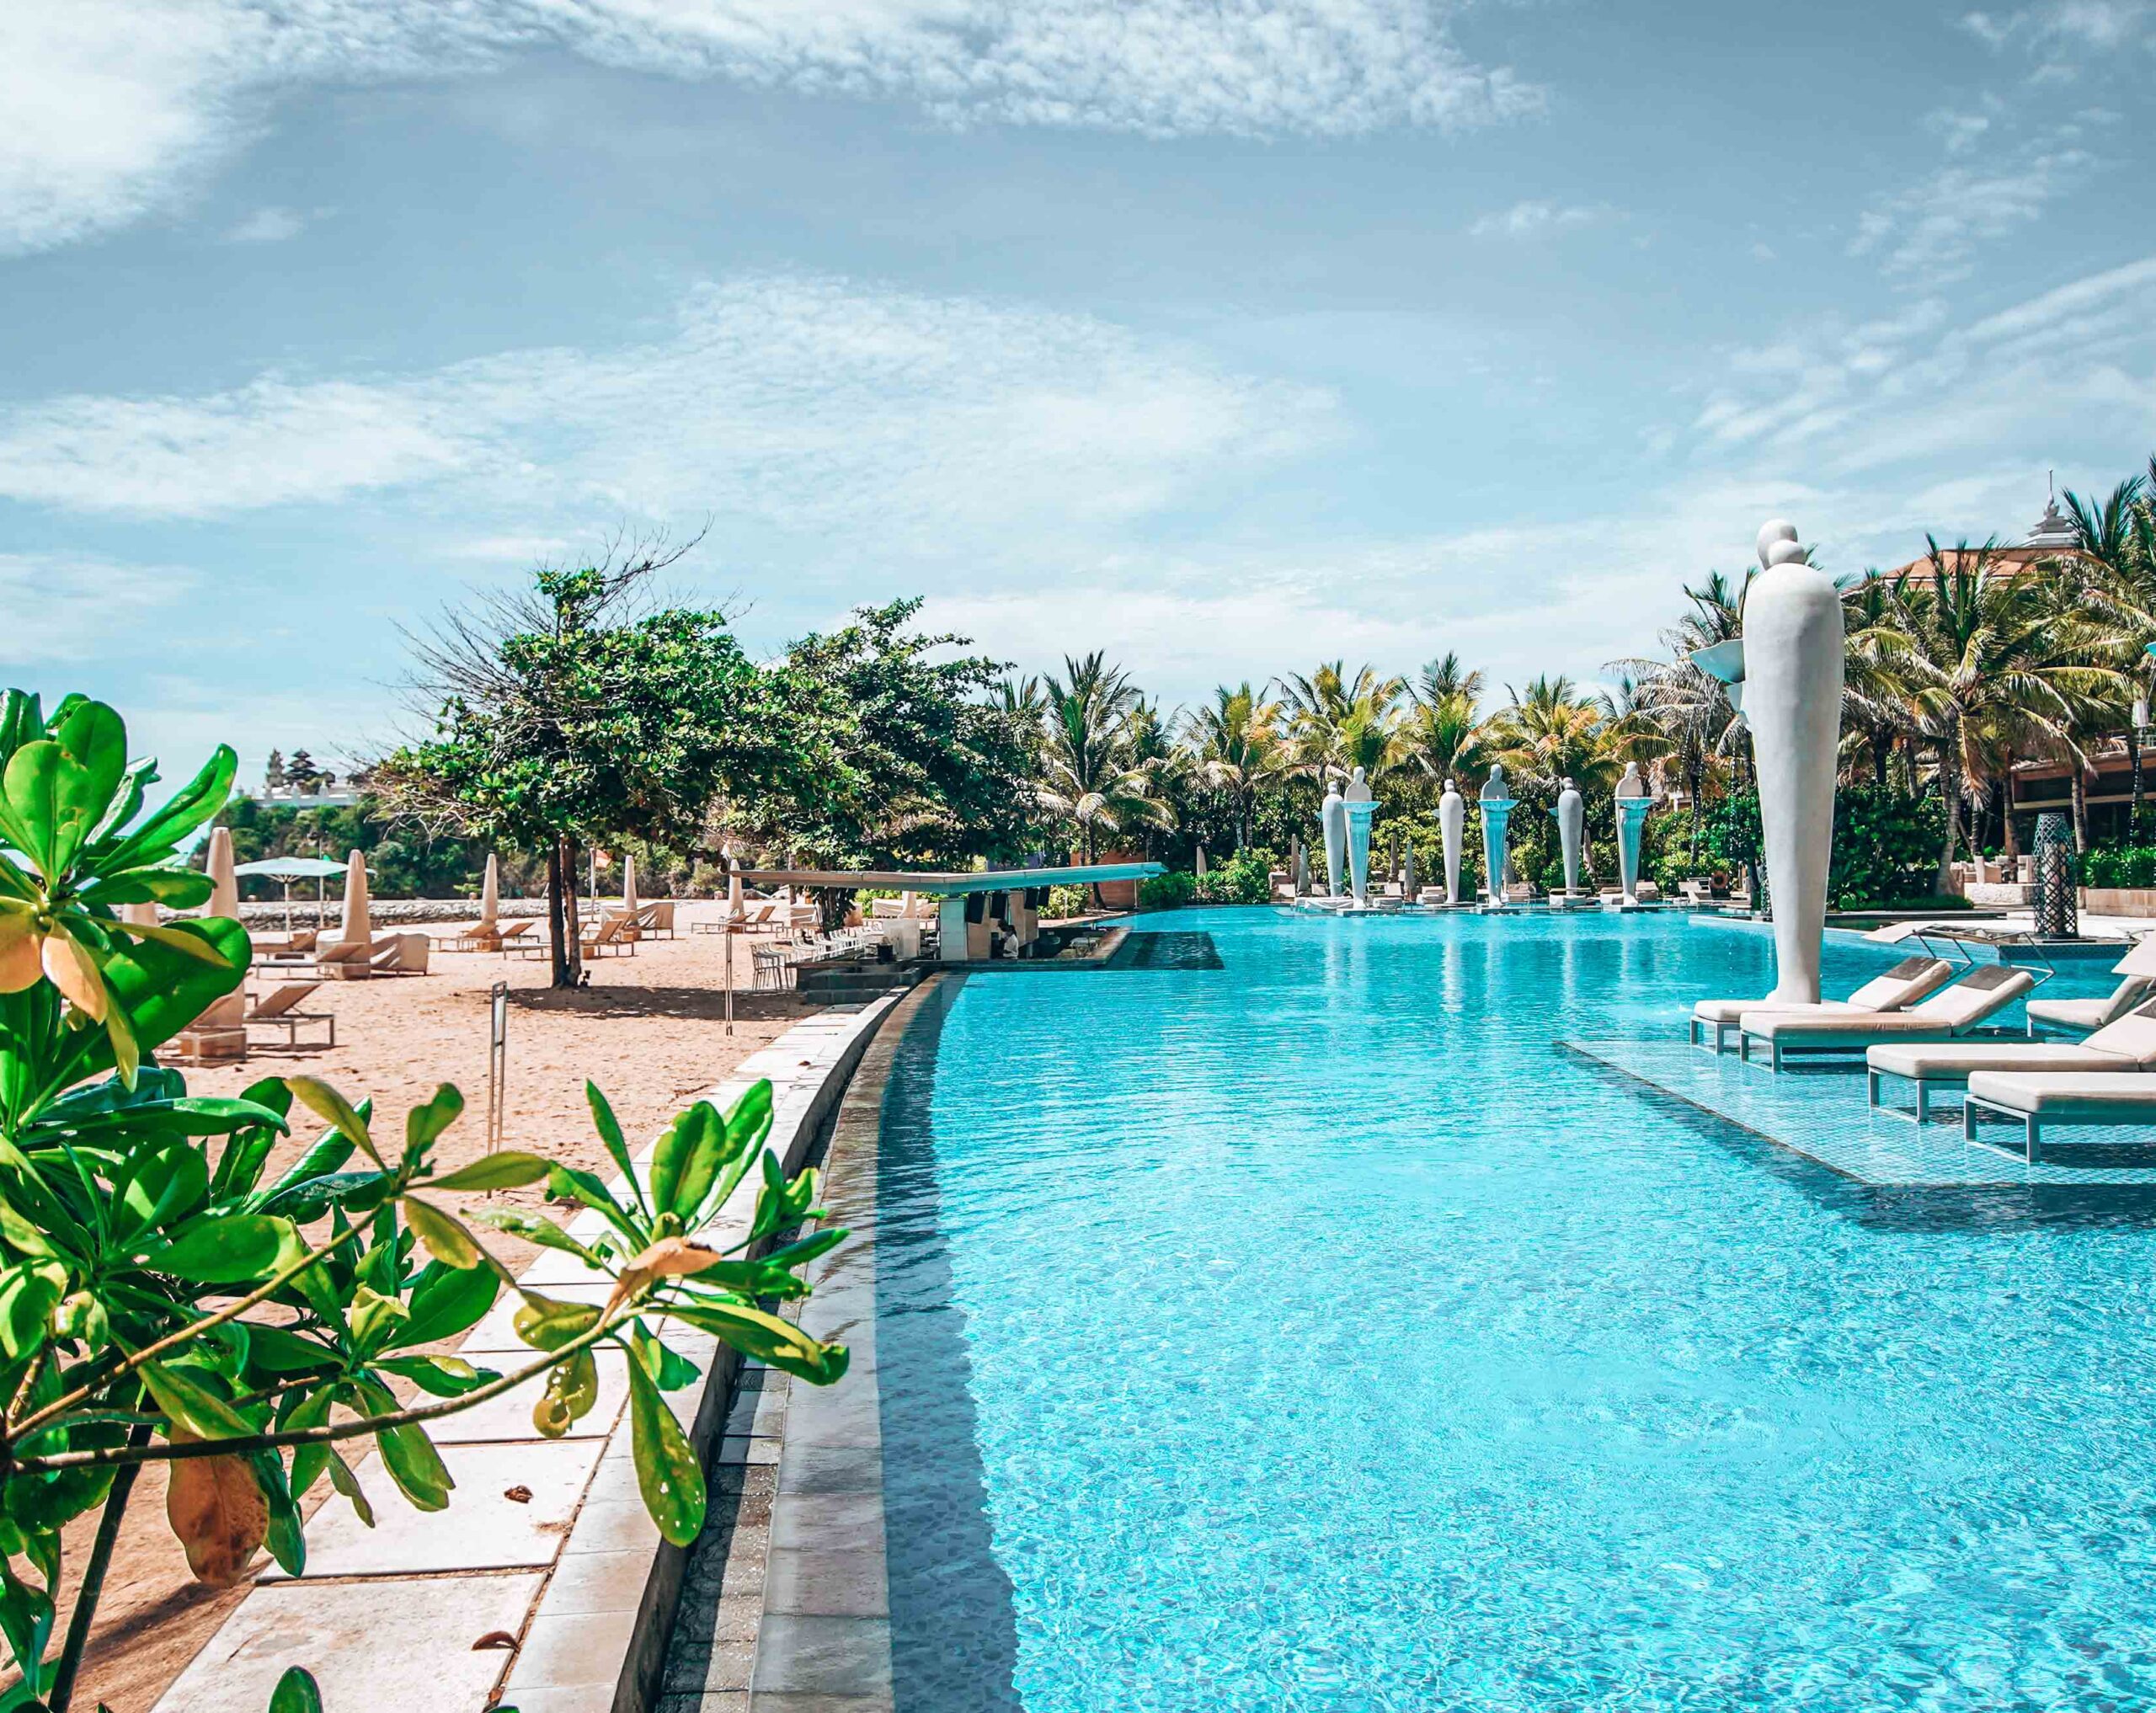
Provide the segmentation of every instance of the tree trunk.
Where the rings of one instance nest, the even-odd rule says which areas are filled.
[[[121,1524],[141,1465],[121,1465],[109,1488],[74,1605],[48,1700],[53,1713],[67,1713]],[[127,1444],[138,1448],[147,1444],[152,1432],[149,1424],[138,1422],[130,1429]]]
[[[1936,891],[1943,895],[1951,892],[1951,868],[1956,847],[1959,828],[1960,789],[1957,736],[1951,734],[1939,744],[1939,779],[1945,814],[1945,827],[1942,853],[1937,877]]]
[[[563,841],[558,837],[549,844],[547,873],[551,985],[558,989],[574,986],[574,978],[568,962],[567,942],[564,924],[568,902],[564,895]]]
[[[2084,856],[2088,851],[2086,776],[2077,763],[2073,767],[2071,787],[2072,824],[2076,856]]]
[[[1883,787],[1887,784],[1893,738],[1891,728],[1880,727],[1873,728],[1870,736],[1873,774],[1875,784]]]

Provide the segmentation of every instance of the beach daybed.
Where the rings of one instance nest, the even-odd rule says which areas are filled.
[[[317,981],[283,983],[268,994],[248,1003],[243,1019],[247,1028],[282,1029],[285,1046],[294,1050],[301,1046],[297,1033],[302,1027],[313,1023],[324,1026],[324,1038],[319,1043],[304,1043],[333,1049],[335,1044],[335,1019],[333,1013],[307,1013],[296,1007],[322,985]]]
[[[1689,1044],[1702,1045],[1704,1031],[1712,1029],[1714,1050],[1718,1054],[1726,1050],[1726,1036],[1745,1014],[1772,1010],[1810,1015],[1895,1012],[1917,1002],[1951,980],[1955,967],[1943,960],[1922,954],[1908,958],[1855,990],[1846,1000],[1777,1005],[1764,1000],[1705,999],[1694,1004],[1688,1020]]]
[[[1929,1114],[1929,1096],[1934,1089],[1966,1086],[1972,1075],[1982,1072],[2134,1073],[2156,1070],[2156,1018],[2145,1010],[2129,1012],[2079,1042],[2047,1040],[1960,1040],[1927,1043],[1890,1043],[1872,1046],[1866,1054],[1868,1098],[1871,1107],[1924,1123]],[[1888,1078],[1913,1084],[1916,1094],[1913,1111],[1906,1113],[1881,1102],[1884,1084]]]
[[[2156,1075],[2108,1071],[2049,1072],[1989,1070],[1973,1073],[1969,1078],[1963,1105],[1964,1141],[1993,1149],[1977,1134],[1979,1114],[1989,1113],[2019,1121],[2023,1126],[2023,1156],[2027,1164],[2037,1163],[2044,1124],[2156,1124]]]
[[[2037,981],[2028,971],[2003,964],[1977,967],[1907,1010],[1880,1014],[1828,1011],[1816,1013],[1763,1009],[1744,1012],[1740,1018],[1739,1055],[1749,1060],[1755,1040],[1767,1046],[1771,1070],[1780,1071],[1787,1054],[1849,1053],[1885,1043],[1947,1041],[1967,1034],[2034,987]]]

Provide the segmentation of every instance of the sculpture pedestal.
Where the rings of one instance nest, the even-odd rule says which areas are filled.
[[[1641,908],[1637,895],[1640,860],[1645,818],[1652,807],[1650,798],[1619,798],[1616,802],[1622,905],[1626,908]]]
[[[1377,807],[1374,800],[1349,800],[1345,803],[1348,824],[1348,853],[1351,893],[1358,905],[1368,904],[1369,851],[1372,821]]]

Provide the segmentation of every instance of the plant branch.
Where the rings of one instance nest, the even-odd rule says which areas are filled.
[[[245,1297],[200,1320],[191,1322],[129,1356],[115,1370],[78,1386],[7,1430],[3,1441],[9,1444],[36,1431],[59,1414],[88,1399],[97,1388],[138,1369],[170,1350],[232,1320],[264,1301],[334,1250],[357,1235],[364,1228],[353,1225],[315,1249]]]
[[[98,1449],[17,1460],[11,1467],[25,1473],[48,1472],[69,1468],[120,1466],[205,1456],[246,1455],[254,1452],[362,1437],[456,1414],[513,1389],[558,1365],[562,1360],[614,1333],[627,1322],[652,1310],[654,1305],[632,1304],[626,1313],[601,1321],[537,1361],[458,1396],[386,1415],[329,1425],[321,1428],[270,1433],[242,1438],[191,1440],[175,1444]]]
[[[132,1487],[139,1474],[139,1466],[128,1466],[116,1474],[108,1494],[82,1583],[71,1613],[68,1628],[47,1701],[53,1713],[67,1713],[79,1668]],[[131,1428],[128,1444],[138,1447],[147,1443],[152,1426],[141,1422]]]

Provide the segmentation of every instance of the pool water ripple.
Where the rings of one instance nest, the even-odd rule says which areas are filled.
[[[2142,1220],[1878,1219],[1871,1200],[1822,1169],[1647,1097],[1553,1043],[1668,1033],[1693,996],[1764,990],[1769,946],[1665,916],[1324,921],[1264,911],[1181,912],[1176,929],[1210,932],[1225,966],[969,981],[893,1078],[878,1207],[878,1305],[899,1708],[1070,1713],[1198,1710],[2124,1709],[2156,1704],[2156,1450],[2148,1225]],[[906,1507],[948,1524],[950,1547],[900,1545]],[[1829,984],[1862,980],[1883,954],[1834,947]],[[957,1636],[981,1670],[931,1668]]]

